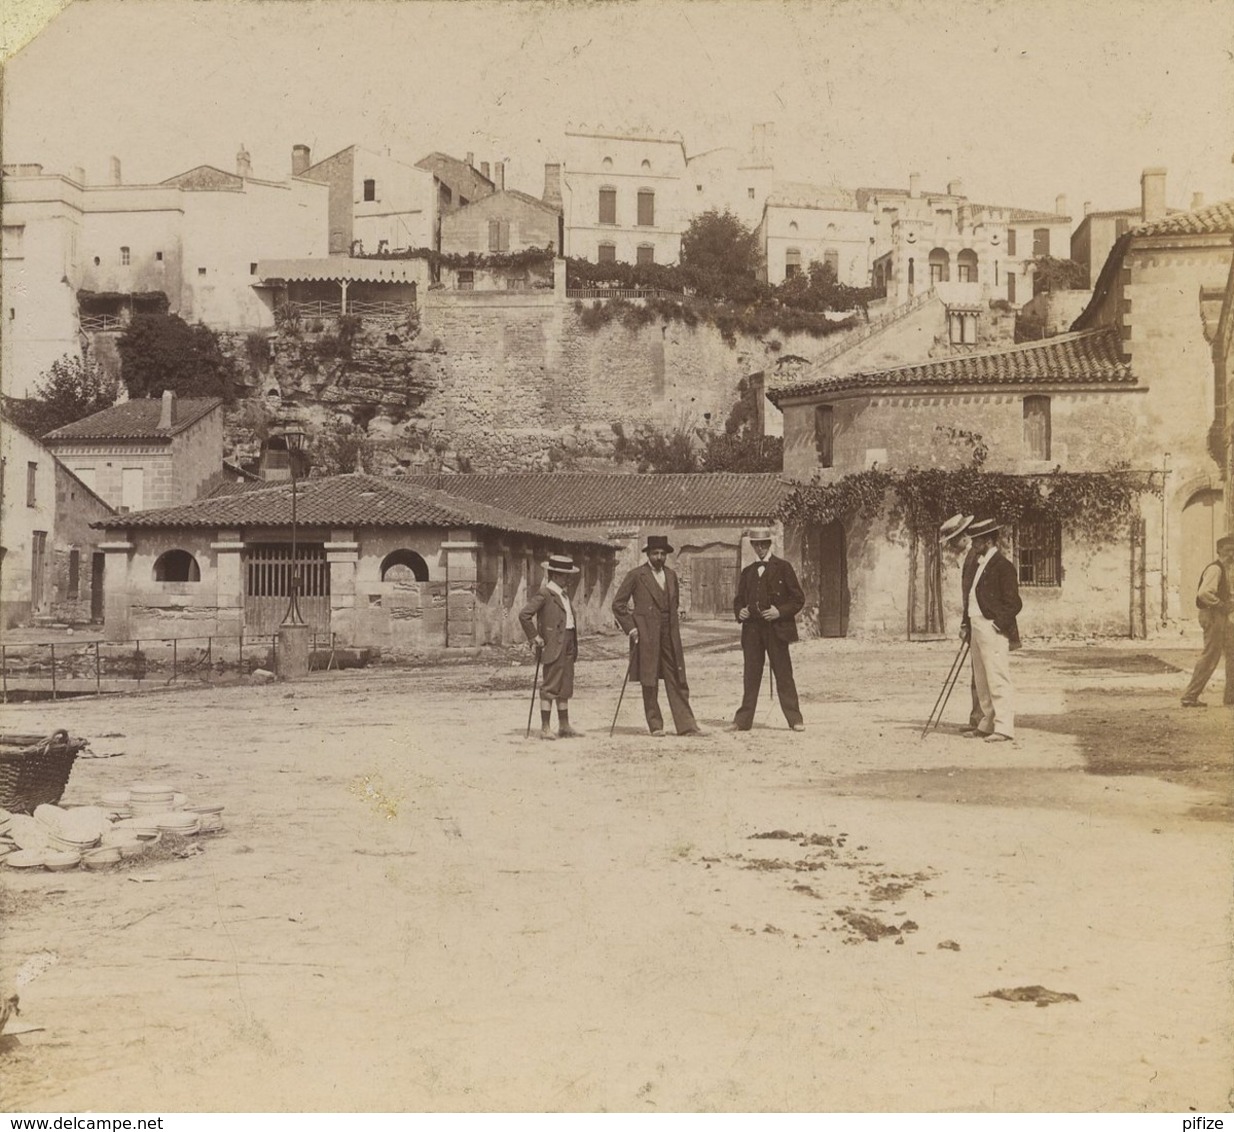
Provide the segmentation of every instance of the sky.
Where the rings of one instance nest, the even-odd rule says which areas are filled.
[[[688,156],[722,145],[747,147],[754,122],[775,122],[777,177],[826,185],[906,187],[912,171],[932,190],[959,178],[971,200],[1051,211],[1060,192],[1077,221],[1085,201],[1104,209],[1138,205],[1142,169],[1165,166],[1169,206],[1186,208],[1197,190],[1210,202],[1234,195],[1234,5],[1224,0],[386,0],[74,0],[6,63],[3,92],[3,161],[42,163],[49,172],[84,166],[89,180],[105,181],[110,155],[120,157],[126,182],[153,182],[203,163],[232,170],[240,143],[251,152],[254,176],[280,179],[289,173],[291,146],[308,143],[316,160],[355,142],[412,162],[433,150],[507,163],[506,186],[540,194],[544,162],[559,160],[566,127],[649,128],[682,134]],[[46,19],[64,0],[0,0],[8,10]],[[5,16],[4,41],[19,42],[10,16]]]

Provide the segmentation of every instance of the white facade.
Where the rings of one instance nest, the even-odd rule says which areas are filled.
[[[686,165],[684,144],[679,135],[661,136],[645,133],[567,131],[563,178],[563,208],[565,219],[565,255],[597,262],[608,257],[626,263],[651,262],[670,265],[679,261],[681,237],[693,211],[687,213],[680,199]]]
[[[2,495],[0,502],[0,607],[5,625],[16,623],[30,614],[44,611],[50,599],[51,567],[55,536],[56,500],[56,461],[52,453],[5,419],[0,425],[0,458],[3,462]]]
[[[777,286],[793,274],[808,272],[811,262],[829,263],[834,267],[838,281],[847,285],[861,287],[870,285],[875,245],[875,229],[872,215],[859,208],[854,194],[842,189],[827,189],[808,185],[780,184],[767,198],[760,229],[760,241],[765,257],[767,282]]]
[[[166,295],[169,312],[222,329],[264,325],[270,314],[252,290],[252,265],[262,258],[325,256],[327,252],[327,186],[293,178],[286,182],[263,181],[203,167],[158,185],[83,185],[81,175],[44,174],[41,165],[5,166],[3,181],[3,392],[11,396],[29,396],[40,375],[63,355],[80,356],[84,338],[77,297],[80,291],[111,297],[116,312],[145,296]],[[87,330],[119,329],[118,323],[99,319],[86,321]]]
[[[434,246],[436,191],[434,175],[430,172],[363,148],[356,147],[354,185],[354,238],[361,241],[365,252],[404,250]]]

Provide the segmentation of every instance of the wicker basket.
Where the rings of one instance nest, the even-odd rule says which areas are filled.
[[[0,807],[14,812],[31,813],[39,804],[58,804],[66,788],[77,754],[88,744],[86,739],[69,738],[67,731],[59,730],[48,736],[0,734]]]

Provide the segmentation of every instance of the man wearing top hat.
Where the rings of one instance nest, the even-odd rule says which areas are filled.
[[[734,614],[742,626],[743,676],[743,699],[729,730],[748,731],[753,723],[766,659],[770,660],[782,710],[792,731],[804,731],[789,649],[790,643],[798,639],[795,617],[804,605],[804,595],[791,564],[771,554],[772,534],[770,528],[754,528],[747,533],[757,559],[742,571],[734,604]]]
[[[612,611],[631,642],[630,674],[638,679],[642,687],[645,716],[652,736],[664,735],[664,723],[658,700],[658,683],[663,680],[675,728],[679,735],[701,735],[690,705],[679,623],[680,586],[677,574],[666,565],[667,556],[674,549],[665,535],[649,535],[643,549],[647,562],[626,574],[612,604]]]
[[[999,550],[997,537],[1002,525],[997,520],[979,520],[966,528],[976,560],[971,581],[965,583],[962,629],[970,644],[974,677],[983,717],[976,730],[986,742],[1002,742],[1014,739],[1014,691],[1010,675],[1009,652],[1021,647],[1016,617],[1022,608],[1016,568]]]
[[[548,559],[544,584],[519,612],[519,621],[532,647],[538,651],[544,668],[540,694],[541,739],[568,738],[580,735],[570,726],[568,708],[572,694],[575,661],[577,656],[577,632],[574,613],[567,587],[568,579],[580,572],[569,555],[553,554]],[[557,704],[558,726],[557,737],[550,728],[553,702]]]

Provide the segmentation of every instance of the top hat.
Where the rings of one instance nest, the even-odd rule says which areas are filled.
[[[758,527],[747,530],[746,535],[750,542],[769,542],[773,541],[773,533],[771,528],[767,527]]]
[[[547,570],[552,573],[571,575],[579,573],[579,569],[575,565],[571,556],[563,554],[551,554],[548,559],[546,566]]]
[[[662,550],[668,553],[673,553],[674,549],[669,543],[667,536],[663,535],[647,535],[646,545],[643,548],[643,554],[653,550]]]
[[[973,515],[956,514],[944,522],[940,527],[939,532],[940,542],[946,543],[958,537],[968,529],[973,522]]]
[[[971,539],[993,534],[1001,530],[1003,525],[1000,521],[992,519],[978,520],[969,525],[966,532]]]
[[[1216,550],[1218,554],[1228,550],[1234,550],[1234,535],[1226,535],[1216,540]]]

